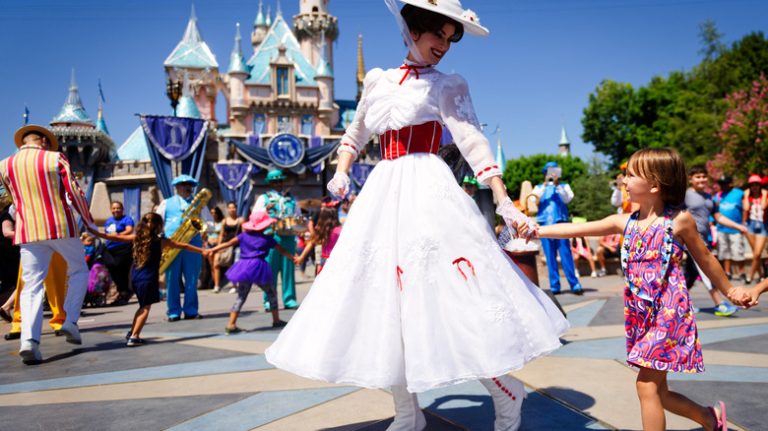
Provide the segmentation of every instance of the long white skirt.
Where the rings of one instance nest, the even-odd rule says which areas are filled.
[[[494,377],[519,369],[526,363],[560,347],[559,337],[568,329],[568,323],[548,297],[533,284],[497,245],[493,232],[472,199],[460,188],[442,159],[432,154],[413,154],[390,161],[381,161],[372,172],[349,213],[336,246],[301,306],[275,342],[266,352],[266,359],[277,367],[304,377],[335,383],[377,388],[406,385],[410,392],[420,392],[469,380]]]

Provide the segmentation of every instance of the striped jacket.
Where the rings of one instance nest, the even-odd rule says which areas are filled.
[[[40,241],[76,237],[78,233],[78,226],[72,209],[79,213],[85,224],[95,226],[83,192],[71,172],[67,158],[59,152],[47,151],[35,146],[24,146],[19,149],[17,153],[0,162],[0,178],[13,199],[17,210],[14,241],[16,245]]]

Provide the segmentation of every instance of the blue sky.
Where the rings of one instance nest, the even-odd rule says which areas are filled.
[[[556,153],[561,126],[566,126],[574,154],[589,159],[593,147],[581,141],[581,117],[590,92],[605,78],[644,86],[654,75],[665,75],[673,70],[688,70],[700,61],[698,24],[713,18],[728,44],[755,30],[768,33],[768,1],[759,0],[463,0],[464,7],[474,9],[492,33],[487,39],[468,35],[448,53],[439,67],[444,72],[460,72],[469,82],[478,116],[491,132],[499,124],[507,158],[541,152]],[[135,113],[167,113],[170,109],[164,90],[163,61],[183,35],[192,2],[177,0],[3,0],[0,4],[0,50],[4,82],[0,114],[0,158],[13,153],[12,132],[21,125],[24,105],[29,105],[32,122],[47,124],[66,99],[71,68],[75,67],[83,103],[94,120],[98,104],[97,80],[101,79],[107,101],[104,113],[113,138],[119,146],[139,124]],[[354,98],[357,36],[363,34],[366,68],[398,66],[405,53],[393,20],[381,0],[330,0],[330,11],[339,18],[341,33],[335,47],[336,98]],[[202,35],[216,55],[222,69],[227,67],[237,21],[242,24],[245,56],[252,54],[248,35],[257,11],[258,0],[196,0],[195,5]],[[281,0],[284,18],[288,19],[298,12],[299,0]],[[278,0],[265,0],[274,14]],[[219,118],[223,118],[223,103],[219,103]]]

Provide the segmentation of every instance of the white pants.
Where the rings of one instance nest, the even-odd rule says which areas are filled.
[[[78,238],[74,238],[40,241],[20,245],[22,276],[24,284],[20,299],[20,303],[22,319],[21,326],[21,341],[32,340],[39,342],[42,328],[43,314],[44,281],[47,275],[51,257],[54,251],[60,254],[67,261],[68,271],[68,286],[63,308],[66,314],[66,322],[77,323],[82,305],[87,289],[89,271],[85,260],[84,247]]]

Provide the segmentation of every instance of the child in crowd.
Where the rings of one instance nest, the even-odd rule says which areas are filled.
[[[115,234],[100,234],[101,237],[107,240],[124,242],[133,241],[133,266],[131,272],[132,286],[139,303],[139,308],[135,313],[131,328],[126,335],[128,348],[143,344],[144,340],[140,338],[140,333],[147,320],[152,304],[160,302],[159,281],[159,271],[163,248],[177,248],[206,255],[209,253],[198,247],[168,239],[163,234],[164,221],[158,213],[147,213],[141,218],[134,235],[122,236]]]
[[[768,191],[762,188],[762,177],[757,174],[751,174],[748,179],[749,188],[744,192],[743,203],[744,210],[748,231],[746,236],[751,247],[753,256],[749,275],[745,281],[749,285],[753,279],[760,280],[764,277],[762,265],[762,252],[766,245],[766,239],[768,235],[768,230],[764,221],[766,209],[768,208]]]
[[[307,242],[303,251],[300,255],[294,258],[295,265],[300,265],[307,257],[317,244],[321,246],[321,258],[316,267],[316,274],[320,273],[326,261],[329,257],[336,243],[341,232],[341,225],[338,216],[337,210],[333,207],[323,207],[320,212],[317,223],[315,224],[314,231],[311,237]]]
[[[89,268],[91,268],[95,262],[94,260],[95,252],[95,241],[94,236],[88,232],[84,232],[80,235],[80,239],[84,247],[85,251],[85,258]]]
[[[230,311],[229,322],[225,329],[226,334],[233,334],[243,331],[236,326],[236,322],[253,284],[257,285],[266,293],[270,304],[277,304],[276,292],[272,282],[273,275],[270,265],[265,260],[271,249],[275,248],[278,252],[290,259],[294,258],[288,251],[276,243],[272,236],[264,234],[264,230],[273,224],[276,220],[263,211],[252,212],[248,221],[242,224],[243,232],[211,249],[212,253],[240,244],[240,259],[226,272],[226,276],[236,287],[237,298]],[[271,307],[270,311],[273,319],[272,328],[278,328],[285,326],[286,322],[280,320],[277,307]]]
[[[590,277],[595,278],[599,275],[596,270],[592,251],[585,237],[571,238],[571,248],[577,277],[580,277],[578,266],[579,259],[582,258],[586,260],[591,270]]]
[[[621,235],[617,234],[612,234],[610,235],[606,235],[600,238],[596,252],[596,256],[601,267],[597,275],[601,277],[607,275],[606,264],[606,257],[619,257],[619,245],[621,241]]]
[[[673,149],[647,148],[634,153],[629,161],[624,184],[632,202],[639,204],[639,210],[631,214],[616,214],[599,221],[582,224],[559,224],[540,227],[540,237],[561,238],[624,233],[621,258],[626,280],[624,295],[627,362],[638,367],[637,388],[644,430],[665,430],[665,409],[694,420],[708,430],[725,430],[727,426],[725,404],[720,400],[715,407],[701,406],[681,394],[670,391],[667,385],[667,372],[704,372],[704,367],[695,319],[683,272],[683,256],[686,248],[705,274],[719,290],[740,305],[748,305],[748,294],[744,288],[733,288],[717,261],[709,252],[697,231],[696,224],[690,213],[681,210],[684,203],[687,182],[683,160]]]

